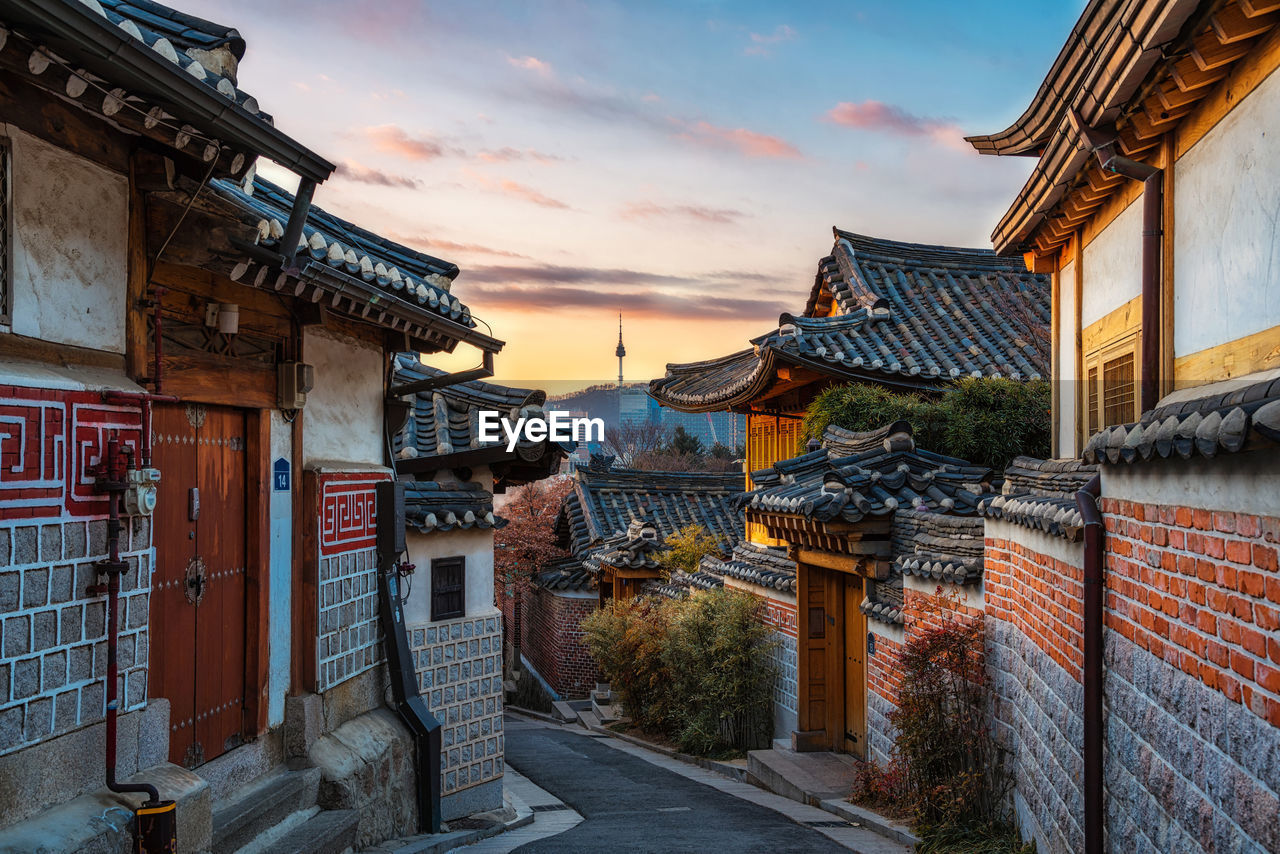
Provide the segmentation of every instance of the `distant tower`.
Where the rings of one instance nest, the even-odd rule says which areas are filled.
[[[622,315],[620,312],[619,317],[619,334],[618,343],[616,349],[616,354],[619,363],[618,386],[620,389],[623,385],[623,358],[626,354],[625,348],[622,335]]]

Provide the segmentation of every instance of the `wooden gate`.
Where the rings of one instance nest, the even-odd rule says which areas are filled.
[[[797,747],[809,750],[833,750],[865,755],[865,618],[859,607],[863,597],[863,580],[860,576],[803,563],[799,567],[798,601],[800,622],[799,655],[799,727]]]
[[[843,643],[844,661],[843,750],[865,758],[866,727],[865,722],[865,700],[866,677],[865,670],[866,628],[865,617],[860,608],[863,597],[864,582],[861,577],[843,573],[844,610]]]
[[[156,406],[152,429],[155,466],[161,470],[160,495],[154,522],[156,565],[151,601],[151,694],[170,701],[170,761],[191,768],[224,753],[241,743],[245,701],[246,443],[246,418],[243,410],[199,405]]]

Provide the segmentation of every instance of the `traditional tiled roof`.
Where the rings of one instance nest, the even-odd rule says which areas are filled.
[[[917,448],[898,431],[876,448],[845,456],[838,442],[831,447],[820,448],[751,474],[757,489],[739,496],[738,505],[760,511],[806,517],[815,520],[856,522],[869,516],[887,516],[899,509],[923,509],[963,515],[976,513],[982,483],[990,477],[990,469]]]
[[[646,520],[634,519],[625,532],[606,540],[601,548],[593,550],[583,561],[583,565],[592,572],[599,572],[605,565],[617,568],[657,570],[660,566],[658,558],[664,547],[653,524]]]
[[[1019,455],[1005,470],[1002,494],[983,498],[979,508],[983,516],[1002,519],[1072,541],[1080,540],[1083,522],[1075,500],[1075,495],[1097,471],[1097,466],[1083,464],[1078,460],[1043,460]]]
[[[1190,458],[1197,455],[1210,458],[1222,453],[1234,453],[1264,442],[1280,442],[1280,371],[1273,370],[1173,393],[1165,397],[1156,408],[1145,413],[1138,422],[1102,429],[1089,440],[1082,455],[1086,462],[1112,465],[1133,463],[1160,458]]]
[[[1043,350],[1035,346],[1051,318],[1047,276],[1027,272],[1020,259],[999,258],[993,251],[903,243],[836,230],[833,254],[821,260],[818,275],[803,316],[782,315],[778,329],[752,340],[753,349],[702,362],[667,365],[667,376],[650,382],[650,395],[663,404],[687,412],[743,407],[774,383],[778,366],[805,366],[835,380],[873,382],[892,386],[935,388],[963,376],[996,376],[1035,379],[1049,374]],[[839,314],[821,314],[833,304]]]
[[[535,583],[540,587],[553,592],[585,592],[593,589],[595,585],[595,576],[585,568],[580,560],[570,557],[558,561],[535,575]]]
[[[891,625],[903,625],[905,621],[905,614],[903,606],[899,603],[883,602],[870,596],[865,596],[860,605],[860,610],[869,618]]]
[[[540,390],[515,388],[474,380],[411,395],[412,407],[404,426],[393,439],[393,448],[405,471],[427,470],[428,464],[447,469],[450,463],[499,465],[505,462],[533,463],[543,477],[555,473],[562,458],[572,449],[566,444],[545,440],[540,442],[518,441],[514,452],[505,451],[506,439],[486,443],[479,439],[479,410],[495,410],[509,418],[542,416],[545,393]],[[414,355],[399,354],[396,362],[395,383],[405,383],[444,375],[443,371],[424,364]]]
[[[431,481],[406,484],[406,523],[422,533],[460,529],[481,529],[498,528],[506,525],[506,520],[493,513],[493,495],[477,483],[443,483]]]
[[[981,579],[983,566],[984,532],[982,519],[971,516],[956,516],[927,511],[900,509],[895,513],[893,536],[895,553],[894,566],[900,573],[955,584],[974,583]]]
[[[796,589],[796,563],[787,556],[785,549],[748,542],[740,542],[733,550],[732,554],[727,560],[711,555],[702,557],[701,568],[704,573],[737,579],[761,586],[794,593]]]
[[[252,177],[243,184],[226,180],[211,181],[211,192],[239,221],[255,229],[254,240],[258,246],[287,256],[282,266],[293,274],[280,272],[278,264],[259,261],[246,254],[238,261],[228,261],[225,273],[233,280],[312,299],[362,318],[370,318],[428,339],[434,326],[460,340],[493,341],[475,330],[478,325],[469,308],[449,292],[459,268],[454,264],[398,244],[312,205],[305,221],[298,246],[291,253],[279,244],[295,200],[292,194],[266,180]],[[398,314],[406,319],[402,324],[387,321]]]
[[[743,492],[743,476],[739,473],[701,473],[644,471],[618,468],[605,470],[579,468],[575,473],[574,490],[566,498],[556,523],[561,543],[576,554],[584,555],[612,536],[626,531],[633,519],[644,517],[653,524],[660,540],[688,525],[700,525],[730,548],[742,537],[742,516],[733,506],[732,499]]]

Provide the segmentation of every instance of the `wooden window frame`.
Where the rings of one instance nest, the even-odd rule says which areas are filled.
[[[441,558],[432,558],[430,568],[431,576],[430,617],[432,622],[465,617],[466,567],[466,560],[464,556],[452,556]],[[457,572],[457,581],[443,584],[443,572]],[[443,602],[443,597],[457,595],[456,607],[447,607],[450,603]]]
[[[1084,393],[1084,405],[1080,414],[1080,428],[1085,444],[1099,430],[1123,423],[1132,423],[1140,417],[1141,349],[1141,333],[1136,328],[1105,344],[1094,348],[1086,354],[1083,361]],[[1122,420],[1108,419],[1105,414],[1107,408],[1106,365],[1124,357],[1131,357],[1133,366],[1133,388],[1131,405]]]

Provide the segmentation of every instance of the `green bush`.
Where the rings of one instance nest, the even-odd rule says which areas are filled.
[[[876,385],[854,384],[829,388],[815,399],[805,416],[803,427],[806,438],[820,438],[828,424],[859,432],[876,429],[899,419],[911,422],[918,447],[990,467],[999,473],[1019,453],[1046,458],[1051,453],[1050,384],[1045,380],[1021,381],[1004,378],[964,378],[936,397],[916,392],[895,393]]]
[[[773,641],[771,631],[759,618],[759,600],[743,591],[722,589],[696,594],[686,600],[665,600],[649,597],[614,602],[582,621],[588,648],[637,727],[669,735],[683,751],[705,755],[726,749],[747,750],[767,746],[772,732]]]

